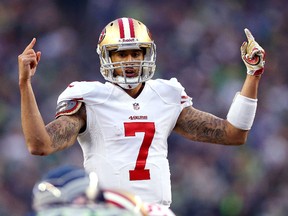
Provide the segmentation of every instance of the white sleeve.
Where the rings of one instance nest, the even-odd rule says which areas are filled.
[[[57,103],[58,104],[63,101],[72,100],[78,100],[83,98],[82,90],[83,86],[81,82],[72,82],[72,83],[68,85],[66,89],[60,94],[58,98]]]
[[[193,105],[192,98],[188,96],[186,92],[185,93],[185,89],[181,84],[176,78],[172,78],[171,77],[170,82],[177,87],[182,89],[181,94],[181,105],[183,110],[186,107],[191,106]]]
[[[193,105],[192,98],[188,96],[184,90],[183,90],[181,94],[181,105],[183,110],[185,107],[191,106]]]

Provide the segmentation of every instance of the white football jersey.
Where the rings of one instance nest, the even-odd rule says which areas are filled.
[[[147,81],[144,88],[139,96],[135,98],[130,97],[123,89],[116,85],[108,82],[104,84],[99,82],[73,82],[67,88],[59,97],[57,103],[67,100],[77,100],[85,103],[87,115],[87,129],[77,137],[83,151],[84,159],[84,167],[89,172],[94,171],[98,174],[100,186],[105,189],[123,189],[141,197],[143,201],[151,203],[157,203],[170,206],[171,200],[171,193],[170,172],[167,157],[167,139],[174,127],[183,108],[192,105],[192,99],[188,97],[182,85],[174,78],[167,80],[159,79]]]

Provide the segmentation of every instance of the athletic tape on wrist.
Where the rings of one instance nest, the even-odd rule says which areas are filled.
[[[253,124],[256,112],[257,106],[257,99],[254,99],[246,97],[241,95],[240,92],[237,92],[234,98],[228,113],[227,115],[227,119],[231,124],[237,128],[244,130],[250,130]]]

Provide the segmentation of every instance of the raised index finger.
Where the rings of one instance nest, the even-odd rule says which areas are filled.
[[[251,32],[246,28],[245,27],[244,31],[248,40],[248,43],[254,41],[255,41],[255,40]]]
[[[29,43],[31,44],[27,44],[29,45],[25,48],[24,52],[28,50],[33,48],[36,42],[36,38],[33,38],[31,42]]]

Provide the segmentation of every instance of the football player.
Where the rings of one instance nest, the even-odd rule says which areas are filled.
[[[243,29],[248,40],[241,45],[241,56],[247,68],[247,75],[242,88],[235,96],[226,118],[220,118],[197,109],[193,106],[191,97],[187,95],[183,86],[174,77],[169,80],[159,79],[152,79],[156,68],[156,46],[148,29],[143,23],[132,18],[123,17],[110,22],[101,32],[97,48],[101,64],[100,71],[107,82],[72,82],[60,95],[57,102],[56,119],[45,125],[37,104],[31,82],[32,77],[35,73],[41,57],[41,52],[34,49],[36,38],[32,39],[18,59],[19,65],[19,84],[21,96],[21,117],[23,130],[29,152],[35,155],[47,155],[68,148],[78,141],[83,151],[84,161],[84,166],[87,172],[95,172],[99,174],[99,181],[103,188],[120,188],[140,196],[145,202],[171,206],[171,188],[169,164],[167,158],[167,139],[173,131],[192,141],[204,142],[227,145],[240,145],[245,143],[249,132],[253,124],[257,105],[257,93],[259,82],[264,71],[265,53],[262,47],[257,43],[249,30]]]

